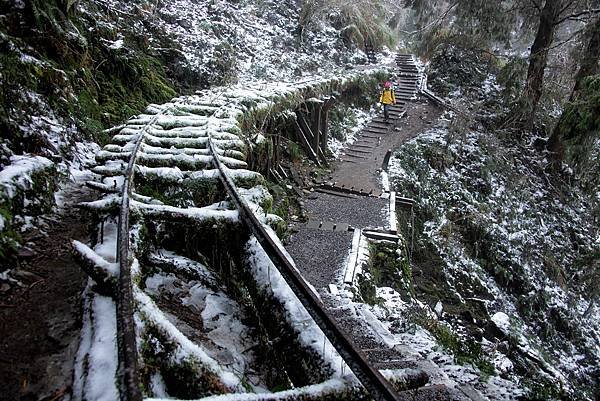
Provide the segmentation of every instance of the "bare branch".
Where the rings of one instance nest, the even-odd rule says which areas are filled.
[[[531,2],[537,10],[541,13],[542,10],[541,9],[540,5],[537,0],[530,0],[530,4]]]
[[[565,6],[560,10],[559,15],[560,15],[569,9],[575,2],[575,0],[573,0],[568,2],[567,2]]]
[[[554,23],[554,25],[558,25],[566,21],[567,20],[572,20],[584,15],[588,15],[588,19],[595,15],[600,14],[600,9],[589,9],[576,13],[571,14],[564,17]]]

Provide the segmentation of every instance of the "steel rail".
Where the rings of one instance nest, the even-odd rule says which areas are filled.
[[[130,243],[129,238],[129,225],[130,197],[133,185],[134,171],[137,155],[149,127],[155,124],[159,117],[170,111],[175,106],[170,106],[153,117],[140,131],[129,159],[121,191],[121,203],[118,221],[117,244],[117,261],[119,265],[118,290],[116,296],[117,335],[118,355],[118,387],[121,401],[142,401],[143,397],[137,372],[138,368],[138,358],[133,306],[133,294],[129,256]]]
[[[326,311],[323,305],[290,260],[279,242],[274,241],[246,202],[239,193],[236,186],[220,160],[210,137],[208,143],[213,157],[214,165],[219,171],[221,179],[229,195],[237,207],[243,221],[250,229],[292,290],[340,355],[351,369],[364,387],[376,401],[400,401],[399,395],[377,370],[371,366],[365,355],[360,349],[336,322],[334,318]]]

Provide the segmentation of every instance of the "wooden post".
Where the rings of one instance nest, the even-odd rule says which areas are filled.
[[[315,99],[311,99],[305,102],[307,110],[308,117],[310,122],[310,129],[313,136],[313,140],[312,144],[313,148],[317,154],[320,147],[321,138],[320,125],[320,120],[322,101]]]
[[[297,111],[297,117],[296,123],[298,135],[301,143],[304,147],[309,157],[318,165],[320,165],[320,163],[317,151],[314,150],[311,144],[311,140],[313,137],[307,122],[302,113]]]
[[[335,97],[331,96],[333,97],[326,98],[321,108],[320,119],[320,123],[321,141],[320,145],[323,153],[327,154],[328,129],[328,115],[329,111],[335,102]]]

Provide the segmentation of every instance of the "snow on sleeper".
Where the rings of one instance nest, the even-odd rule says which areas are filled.
[[[98,200],[80,204],[93,218],[92,240],[88,245],[74,241],[73,248],[83,268],[89,275],[83,333],[77,363],[75,400],[109,400],[120,391],[116,378],[118,365],[114,299],[118,290],[118,218],[128,166],[132,166],[129,230],[130,258],[139,367],[137,373],[144,396],[160,398],[259,399],[280,400],[342,398],[362,391],[356,379],[296,297],[257,241],[243,225],[232,201],[228,198],[215,162],[216,157],[244,200],[277,241],[276,231],[284,224],[281,218],[270,213],[272,199],[260,173],[248,169],[247,157],[265,138],[260,134],[251,139],[244,129],[280,113],[296,109],[306,100],[361,86],[368,80],[381,79],[381,67],[338,76],[320,77],[299,83],[269,83],[205,90],[196,95],[177,98],[166,104],[149,106],[144,114],[133,117],[125,125],[112,129],[114,140],[96,155],[98,180],[86,183],[103,194]],[[105,335],[109,326],[113,336]]]

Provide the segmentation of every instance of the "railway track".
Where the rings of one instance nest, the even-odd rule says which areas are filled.
[[[187,399],[228,393],[228,401],[244,394],[283,387],[291,390],[265,394],[257,399],[318,399],[329,396],[367,397],[358,382],[376,400],[397,400],[398,395],[330,315],[312,288],[304,281],[274,232],[281,220],[268,212],[270,199],[261,175],[248,169],[244,160],[247,144],[239,137],[239,120],[250,111],[271,108],[275,103],[315,96],[315,87],[332,91],[351,82],[352,78],[304,82],[296,86],[266,85],[255,90],[240,90],[235,100],[223,93],[209,92],[177,99],[163,106],[151,105],[145,113],[129,120],[97,155],[99,180],[87,184],[104,194],[98,201],[82,204],[93,219],[91,244],[73,243],[81,264],[93,280],[88,287],[82,344],[78,356],[74,399],[94,399],[94,395],[115,393],[121,400],[137,400],[168,395]],[[116,348],[107,330],[113,317],[116,322]],[[117,377],[119,385],[111,387],[109,376]],[[237,238],[229,244],[224,238]],[[111,349],[117,357],[109,359]],[[279,96],[282,91],[291,97]]]

